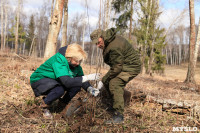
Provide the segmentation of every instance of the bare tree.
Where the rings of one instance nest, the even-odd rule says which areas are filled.
[[[5,24],[4,27],[5,25],[4,32],[4,46],[2,47],[6,48],[6,43],[7,31],[7,27],[8,19],[7,14],[8,16],[7,11],[7,5],[5,4],[4,8],[5,16],[5,20],[4,18],[5,22],[4,20]]]
[[[178,16],[173,19],[171,24],[170,24],[168,29],[166,30],[165,35],[167,35],[169,31],[170,31],[173,26],[174,25],[180,22],[181,21],[183,21],[184,15],[185,15],[187,11],[185,8]]]
[[[102,0],[100,0],[100,4],[99,15],[99,29],[101,29],[101,28],[102,24],[101,26],[102,13]]]
[[[67,31],[68,17],[68,0],[65,0],[64,7],[64,20],[62,28],[62,40],[61,47],[68,45],[67,44]]]
[[[187,78],[186,76],[185,82],[188,82],[195,83],[195,66],[194,59],[195,43],[195,21],[194,6],[194,0],[189,0],[189,4],[190,20],[190,45],[189,52],[190,54],[188,67]]]
[[[52,4],[50,4],[46,2],[44,2],[41,7],[36,18],[36,36],[35,43],[37,44],[39,52],[39,56],[41,57],[44,56],[45,47],[47,39],[49,28],[48,18],[49,18],[48,14],[50,14],[51,10],[49,10],[51,5]]]
[[[17,14],[16,28],[15,31],[15,53],[19,52],[18,51],[18,35],[19,25],[19,21],[20,17],[19,19],[20,15],[20,10],[21,0],[18,0]]]
[[[46,45],[44,57],[47,58],[55,54],[57,45],[57,41],[58,35],[59,34],[62,22],[63,10],[64,4],[64,0],[56,0],[56,1],[55,5],[52,19],[49,25],[49,32],[47,40],[47,44]]]
[[[54,0],[52,0],[51,7],[51,20],[53,17],[53,12],[54,4]]]
[[[195,47],[194,58],[194,65],[196,66],[197,59],[198,57],[198,53],[200,42],[200,17],[199,19],[198,30],[196,43]]]
[[[178,55],[178,65],[180,65],[182,60],[182,48],[184,36],[184,28],[186,28],[182,25],[181,25],[176,28],[177,36],[179,37],[179,41],[180,39],[178,46],[179,46],[178,50],[179,48],[178,52],[179,50]]]
[[[141,73],[144,74],[145,74],[146,71],[145,66],[145,61],[146,53],[147,39],[148,39],[147,36],[149,31],[149,27],[150,17],[151,17],[149,13],[147,20],[147,24],[145,36],[145,42],[144,40],[145,44],[145,45],[142,46],[142,66]],[[149,11],[151,9],[152,5],[152,0],[148,1],[146,1],[145,6],[145,8],[147,8],[149,4]]]
[[[105,11],[104,10],[105,16],[105,21],[104,30],[107,30],[108,28],[108,26],[110,18],[110,4],[111,0],[106,0],[104,9]]]
[[[3,17],[4,13],[3,15],[4,11],[3,13],[3,0],[1,0],[1,50],[3,50],[3,44],[4,40],[3,42],[4,36],[4,30],[3,25],[4,21]]]
[[[130,25],[129,34],[129,38],[131,41],[132,28],[132,22],[133,18],[132,20],[133,10],[133,0],[131,0],[131,12],[130,17],[131,15],[130,20]]]
[[[85,20],[83,20],[83,27],[82,40],[82,46],[84,50],[85,48],[85,44],[84,39],[85,35],[85,31],[86,27],[85,29],[86,25]],[[84,16],[85,16],[85,15],[84,14]]]

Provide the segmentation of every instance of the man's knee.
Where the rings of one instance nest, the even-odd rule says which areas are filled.
[[[109,86],[110,90],[112,87],[114,89],[115,87],[115,89],[124,87],[125,84],[123,80],[117,77],[112,79],[111,79],[109,83]]]

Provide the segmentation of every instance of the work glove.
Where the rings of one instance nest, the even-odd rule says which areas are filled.
[[[91,86],[90,85],[87,89],[87,91],[95,97],[99,94],[100,90],[99,92],[99,89],[94,88]]]
[[[87,75],[83,76],[82,77],[82,83],[86,82],[90,80],[99,80],[100,78],[100,73],[94,73],[92,74]]]
[[[97,89],[99,90],[103,88],[104,86],[102,81],[99,81],[97,85]]]

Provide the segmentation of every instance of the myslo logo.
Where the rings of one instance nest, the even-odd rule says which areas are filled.
[[[198,131],[198,128],[196,127],[173,127],[173,130],[171,130],[175,132],[176,131]]]

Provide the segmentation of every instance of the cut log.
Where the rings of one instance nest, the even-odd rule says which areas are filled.
[[[193,115],[198,115],[199,117],[200,113],[200,103],[199,101],[189,100],[184,100],[170,99],[158,98],[148,95],[145,100],[146,102],[157,103],[162,105],[162,110],[164,111],[168,111],[181,114],[188,114],[192,112]]]

